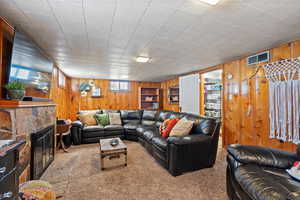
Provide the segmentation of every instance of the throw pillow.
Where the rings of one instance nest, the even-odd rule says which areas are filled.
[[[173,128],[170,133],[169,136],[184,136],[189,134],[193,126],[193,121],[188,120],[185,118],[183,118],[179,120]]]
[[[97,125],[97,121],[95,120],[94,115],[97,113],[95,112],[86,112],[88,113],[83,113],[78,115],[79,120],[84,124],[89,126],[92,125]]]
[[[121,113],[110,113],[108,114],[109,116],[109,121],[111,125],[122,125],[120,114]]]
[[[290,168],[292,169],[286,169],[286,172],[293,178],[298,181],[300,181],[300,168],[299,170],[300,166],[300,162],[299,161],[295,161],[297,162],[294,162],[293,167]]]
[[[164,121],[162,125],[160,125],[160,133],[163,138],[167,138],[169,135],[172,129],[176,124],[176,123],[180,120],[175,118],[173,119],[168,119]]]
[[[96,122],[97,120],[98,125],[102,125],[104,127],[110,124],[109,122],[109,118],[108,114],[96,114],[95,116]]]

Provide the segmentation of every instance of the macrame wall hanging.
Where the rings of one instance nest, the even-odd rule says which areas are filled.
[[[292,142],[296,144],[300,143],[300,78],[300,57],[296,58],[293,58],[267,64],[262,66],[264,69],[266,77],[269,81],[269,109],[270,131],[270,138],[276,138],[283,141],[287,141]]]

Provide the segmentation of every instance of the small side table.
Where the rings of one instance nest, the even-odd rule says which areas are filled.
[[[60,137],[58,139],[57,151],[58,150],[61,148],[62,148],[64,152],[68,152],[68,151],[63,141],[63,136],[69,135],[70,134],[71,122],[70,122],[66,120],[60,120],[59,119],[60,123],[57,123],[57,125],[56,136]],[[64,121],[64,124],[61,122]]]

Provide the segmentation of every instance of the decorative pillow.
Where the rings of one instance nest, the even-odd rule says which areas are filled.
[[[104,127],[110,124],[109,122],[109,118],[108,114],[96,114],[95,116],[96,122],[97,120],[98,125],[102,125]]]
[[[293,178],[298,181],[300,181],[300,163],[299,161],[295,161],[297,162],[294,162],[293,167],[290,168],[292,169],[286,169],[286,172]]]
[[[189,134],[193,126],[193,121],[188,120],[185,118],[183,118],[179,120],[173,128],[170,133],[169,136],[184,136]]]
[[[83,113],[78,115],[78,117],[81,122],[83,122],[83,124],[88,125],[97,125],[97,122],[95,118],[94,119],[94,114],[95,116],[96,112],[86,112],[88,113]]]
[[[161,135],[163,138],[167,138],[169,135],[172,129],[176,124],[179,120],[180,119],[175,118],[173,119],[168,119],[163,122],[160,126],[159,130]]]
[[[109,117],[109,121],[111,125],[122,125],[120,114],[121,113],[108,113]]]

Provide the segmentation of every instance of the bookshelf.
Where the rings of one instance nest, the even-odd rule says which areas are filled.
[[[179,104],[179,86],[175,86],[173,87],[169,87],[168,90],[168,100],[169,104]]]
[[[218,79],[205,78],[204,81],[204,103],[205,115],[211,117],[215,117],[219,118],[221,117],[222,105],[222,80]]]
[[[141,109],[152,110],[156,110],[160,109],[160,89],[158,88],[150,88],[140,87],[139,92],[139,108]]]

